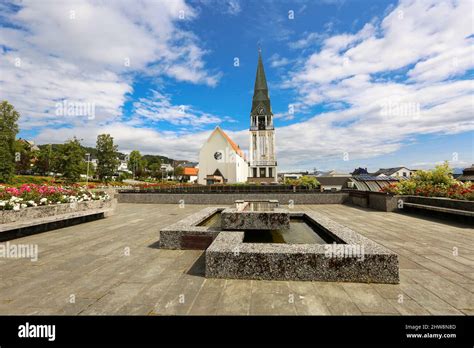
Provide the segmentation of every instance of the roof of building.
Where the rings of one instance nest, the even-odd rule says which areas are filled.
[[[399,181],[399,179],[392,177],[379,177],[372,175],[362,174],[364,175],[356,175],[351,178],[362,181]]]
[[[210,137],[216,132],[218,132],[225,138],[232,148],[238,155],[244,159],[245,159],[245,155],[238,145],[218,126],[217,126],[213,132]]]
[[[395,173],[401,169],[405,168],[408,169],[408,168],[401,166],[402,167],[384,168],[380,168],[379,170],[372,174],[374,176],[381,175],[383,174],[389,176]]]
[[[328,176],[318,176],[316,178],[321,185],[324,186],[334,185],[338,186],[340,185],[341,186],[345,184],[348,180],[350,178],[346,177]]]
[[[197,176],[198,174],[199,169],[198,168],[190,167],[184,167],[183,175],[192,176]]]
[[[198,164],[198,162],[186,162],[188,163],[183,163],[181,166],[185,168],[193,168],[197,166]]]
[[[345,178],[349,181],[353,182],[355,187],[357,190],[378,192],[384,187],[395,182],[399,181],[398,179],[391,177],[384,177],[382,178],[369,175],[357,175],[359,176],[354,176],[350,178]]]
[[[463,171],[463,176],[468,175],[474,175],[474,164],[472,165],[471,166],[471,167],[464,168]]]
[[[361,167],[354,169],[354,171],[350,174],[355,175],[368,174],[367,168],[362,168]]]
[[[463,170],[463,174],[454,178],[458,179],[457,180],[465,182],[468,181],[473,181],[474,183],[474,164],[470,166],[472,167],[468,167],[464,169]]]
[[[458,176],[456,179],[460,181],[470,181],[474,182],[474,175],[460,175],[462,176]]]
[[[329,171],[316,171],[309,175],[311,175],[317,177],[323,177],[327,176],[336,177],[336,176],[343,177],[350,177],[351,175],[352,174],[338,172],[335,170],[331,170]]]

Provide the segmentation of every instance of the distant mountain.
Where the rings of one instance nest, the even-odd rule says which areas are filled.
[[[453,168],[453,173],[454,175],[458,174],[462,174],[464,168]]]

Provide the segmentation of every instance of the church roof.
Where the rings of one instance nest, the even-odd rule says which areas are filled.
[[[254,92],[252,102],[252,108],[251,113],[253,114],[256,108],[261,104],[266,108],[267,113],[271,113],[271,108],[269,95],[267,83],[263,63],[261,53],[259,49],[258,62],[256,76],[254,87]]]
[[[211,135],[215,133],[215,132],[219,132],[226,140],[237,154],[244,159],[245,159],[245,155],[238,145],[218,126],[217,126],[214,131]]]

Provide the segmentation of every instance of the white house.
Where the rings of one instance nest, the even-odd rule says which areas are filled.
[[[221,183],[243,183],[247,181],[248,175],[248,165],[243,152],[240,148],[220,127],[216,127],[202,147],[199,154],[199,164],[198,183],[203,185]]]
[[[125,160],[120,160],[117,170],[118,172],[122,172],[131,173],[129,174],[133,173],[128,169],[128,162]]]
[[[160,169],[161,167],[161,171],[167,171],[165,172],[173,171],[174,169],[172,165],[168,163],[162,163]]]
[[[376,172],[372,174],[373,176],[378,177],[384,177],[405,178],[409,178],[416,172],[415,170],[411,170],[405,167],[396,167],[392,168],[382,168],[380,169]]]

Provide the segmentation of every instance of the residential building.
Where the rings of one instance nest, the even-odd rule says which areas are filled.
[[[318,176],[316,178],[320,184],[321,191],[340,191],[345,185],[349,178],[348,176]]]
[[[278,173],[278,177],[280,181],[284,182],[287,179],[295,180],[300,178],[303,176],[308,175],[308,174],[307,170],[306,172],[290,172]]]
[[[467,168],[463,169],[463,172],[461,176],[457,177],[457,181],[458,180],[462,182],[466,182],[469,181],[474,182],[474,163],[472,166]]]
[[[125,172],[130,174],[132,173],[128,168],[128,162],[125,160],[120,160],[117,170],[119,172]]]
[[[182,180],[186,182],[197,182],[199,169],[194,167],[184,167],[183,169]]]
[[[415,170],[411,170],[405,167],[396,167],[392,168],[382,168],[377,171],[376,172],[371,174],[372,176],[379,177],[386,177],[405,178],[409,178],[416,172]]]

